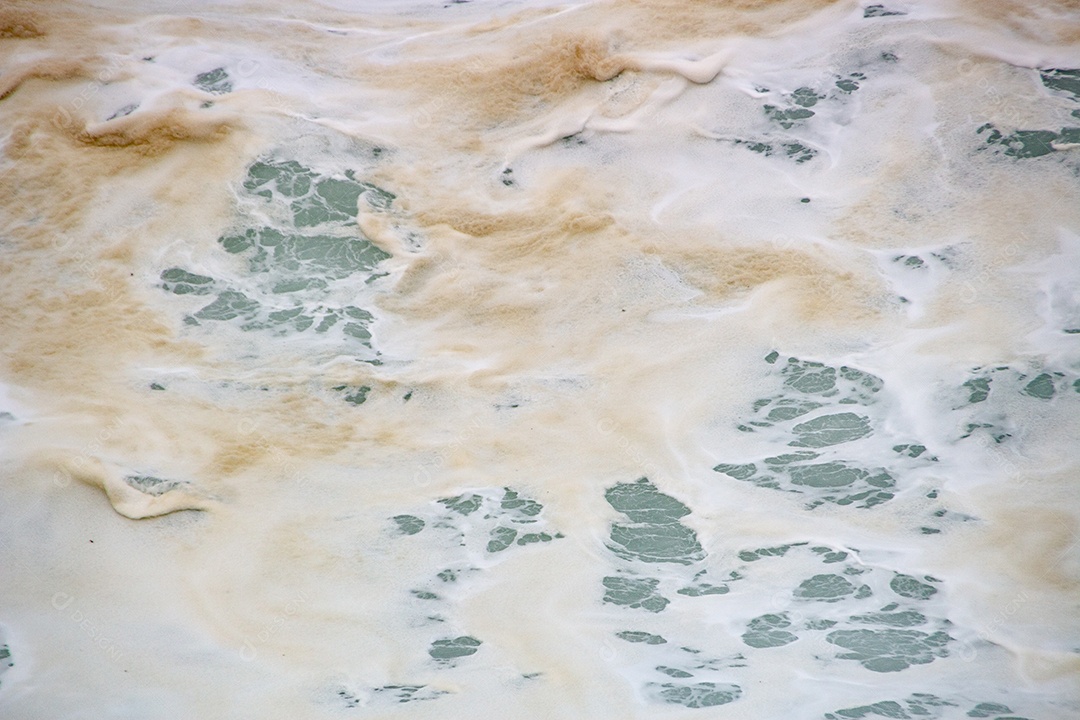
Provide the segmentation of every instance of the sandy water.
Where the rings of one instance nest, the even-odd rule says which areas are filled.
[[[1080,69],[1080,10],[1070,2],[480,2],[8,3],[0,13],[0,664],[0,718],[653,718],[1068,718],[1080,716]]]

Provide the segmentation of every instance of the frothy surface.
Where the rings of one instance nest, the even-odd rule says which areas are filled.
[[[354,717],[1067,718],[1080,714],[1080,503],[1076,491],[1080,428],[1080,17],[1068,2],[529,2],[226,3],[10,3],[0,14],[0,339],[0,568],[0,717]]]

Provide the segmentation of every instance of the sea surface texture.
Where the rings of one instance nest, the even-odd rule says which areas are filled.
[[[1080,5],[1073,0],[250,0],[14,0],[0,6],[0,718],[7,720],[413,719],[1064,720],[1080,718]]]

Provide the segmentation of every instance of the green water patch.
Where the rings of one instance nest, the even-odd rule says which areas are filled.
[[[835,550],[825,546],[816,546],[811,548],[812,552],[819,556],[823,563],[828,564],[847,561],[849,557],[849,553],[845,551]]]
[[[624,631],[616,634],[621,639],[641,646],[633,653],[637,657],[644,657],[639,661],[641,666],[651,663],[654,679],[643,684],[642,693],[652,701],[667,704],[675,704],[690,708],[700,708],[711,707],[731,702],[742,696],[739,686],[724,681],[732,668],[746,668],[746,657],[740,653],[724,657],[717,657],[691,646],[670,645],[668,639],[643,631]]]
[[[295,227],[310,227],[330,223],[350,223],[356,219],[359,201],[363,199],[368,207],[378,210],[389,210],[397,198],[394,194],[369,182],[359,180],[354,170],[346,169],[340,175],[324,176],[294,160],[281,160],[266,158],[251,164],[242,187],[250,194],[270,201],[287,203]]]
[[[497,526],[490,531],[490,539],[487,544],[486,548],[488,553],[496,553],[508,549],[514,542],[518,534],[518,529],[502,526]]]
[[[884,5],[877,4],[864,7],[864,19],[896,16],[902,16],[907,14],[903,12],[887,9]]]
[[[790,129],[803,120],[813,117],[816,113],[806,107],[780,107],[769,104],[763,106],[764,113],[769,120],[776,123],[785,129]]]
[[[628,524],[618,523],[612,524],[608,548],[622,559],[654,563],[692,564],[705,558],[705,554],[694,531],[681,523],[680,519],[691,513],[690,509],[676,499],[661,492],[645,477],[633,483],[620,483],[607,490],[605,496],[610,506],[631,520]]]
[[[939,582],[930,576],[924,576],[924,580],[928,582],[924,582],[912,576],[898,573],[890,582],[890,589],[898,595],[908,599],[927,600],[937,593],[937,588],[933,587],[930,582]]]
[[[996,718],[999,720],[1027,720],[1023,718],[1001,718],[1002,715],[1010,715],[1014,712],[1008,706],[1000,703],[987,702],[983,702],[978,704],[966,713],[967,717],[980,718]]]
[[[986,402],[992,397],[1006,401],[1010,395],[1017,394],[1042,400],[1049,400],[1059,393],[1065,390],[1075,375],[1055,370],[1040,371],[1032,374],[1006,366],[999,366],[992,368],[975,368],[972,372],[972,377],[962,383],[957,408]]]
[[[973,404],[980,403],[986,401],[989,396],[991,388],[991,384],[994,378],[988,375],[978,376],[965,381],[962,386],[967,392],[967,404]],[[1008,368],[996,368],[1000,371]]]
[[[450,661],[473,655],[477,652],[483,642],[471,636],[457,636],[459,637],[435,640],[429,648],[428,653],[432,658],[438,661]]]
[[[677,590],[677,594],[689,597],[704,597],[712,595],[722,595],[731,592],[728,582],[737,580],[741,577],[737,572],[731,571],[725,581],[715,584],[709,580],[709,572],[706,568],[696,573],[689,584]]]
[[[1036,377],[1024,386],[1021,392],[1028,396],[1043,399],[1051,399],[1054,395],[1056,390],[1054,381],[1056,377],[1049,373],[1042,373]],[[1056,373],[1057,376],[1062,376],[1062,373]]]
[[[226,94],[233,91],[233,85],[228,74],[222,66],[197,75],[193,81],[193,85],[203,91],[213,94]]]
[[[689,597],[703,597],[713,595],[721,595],[729,593],[730,589],[726,584],[716,585],[709,583],[698,583],[678,589],[677,594]]]
[[[929,268],[928,264],[920,257],[916,255],[898,255],[893,258],[893,262],[903,265],[906,269],[915,270],[924,270]]]
[[[474,493],[470,493],[442,499],[437,501],[450,510],[462,516],[467,516],[480,509],[484,499],[479,495]]]
[[[168,292],[180,295],[189,294],[200,295],[211,294],[214,290],[215,283],[212,277],[192,273],[181,268],[173,267],[162,272],[160,276],[162,283],[161,287]]]
[[[268,199],[273,199],[273,189],[286,198],[302,197],[308,194],[316,176],[313,171],[294,160],[275,161],[270,159],[253,163],[248,169],[248,174],[243,183],[243,188],[250,193]]]
[[[358,204],[362,195],[371,207],[379,209],[389,209],[396,196],[370,183],[357,181],[351,171],[347,171],[345,178],[325,178],[314,183],[314,192],[293,200],[291,206],[294,222],[297,227],[311,227],[327,223],[355,221],[358,211]]]
[[[813,137],[802,135],[806,127],[821,122],[820,113],[827,123],[837,110],[860,88],[867,78],[866,73],[857,71],[844,74],[830,74],[814,84],[801,86],[789,92],[773,91],[762,85],[756,85],[755,90],[765,98],[760,107],[768,129],[759,134],[734,138],[724,136],[720,141],[769,157],[778,157],[799,165],[809,163],[820,155]],[[809,202],[809,198],[804,198],[801,202]]]
[[[294,223],[298,228],[316,226],[324,223],[345,222],[355,219],[358,209],[358,200],[364,189],[360,184],[351,181],[329,178],[318,182],[314,192],[302,198],[298,198],[291,203]]]
[[[1074,387],[1080,392],[1080,379],[1073,368],[1019,367],[999,366],[973,368],[960,386],[946,396],[952,400],[952,410],[957,412],[958,439],[983,438],[995,444],[1008,443],[1022,423],[1014,419],[1016,409],[1026,403],[1032,408],[1042,403],[1075,402],[1075,394],[1069,391]]]
[[[357,273],[369,273],[382,261],[391,256],[362,237],[322,234],[316,235],[284,232],[271,227],[250,227],[240,233],[223,236],[217,242],[230,254],[246,254],[251,273],[273,272],[278,279],[277,294],[312,288],[312,282],[343,279]],[[288,291],[282,283],[297,283],[307,279],[307,284]]]
[[[836,383],[838,375],[837,369],[818,362],[804,361],[791,357],[782,370],[785,386],[802,393],[822,395],[826,397],[837,394]]]
[[[487,488],[432,500],[425,511],[415,510],[390,517],[399,537],[412,536],[431,543],[437,548],[462,548],[458,564],[452,561],[430,576],[426,586],[411,591],[417,597],[420,592],[432,594],[420,599],[439,599],[430,587],[460,582],[478,570],[468,559],[470,553],[485,553],[491,556],[500,556],[514,548],[532,545],[544,545],[563,538],[563,534],[550,529],[542,516],[543,505],[512,488]]]
[[[798,106],[807,108],[812,107],[818,103],[818,101],[824,99],[825,95],[818,95],[812,88],[806,87],[800,87],[791,94],[790,98],[793,103]]]
[[[713,707],[730,703],[738,699],[742,692],[738,685],[712,682],[700,682],[691,684],[667,683],[661,683],[651,684],[649,688],[651,695],[657,700],[664,703],[681,705],[688,708],[702,708]]]
[[[873,374],[847,366],[833,368],[820,363],[809,361],[802,361],[791,356],[782,371],[786,385],[803,393],[818,394],[827,397],[838,395],[838,402],[845,403],[869,404],[874,401],[874,396],[884,388],[884,382]]]
[[[393,517],[392,520],[396,523],[398,531],[404,535],[414,535],[422,531],[425,527],[425,522],[421,518],[411,515],[402,514]]]
[[[544,506],[536,501],[522,496],[517,492],[509,488],[505,488],[503,497],[500,502],[501,509],[513,513],[516,517],[518,522],[531,522],[530,518],[534,518],[540,514]]]
[[[869,436],[872,432],[868,417],[849,412],[843,412],[819,416],[794,426],[793,431],[799,437],[787,444],[794,447],[822,448],[849,442]]]
[[[1006,156],[1021,159],[1037,158],[1051,154],[1059,150],[1056,146],[1080,143],[1080,127],[1066,127],[1058,131],[1021,129],[1006,135],[989,122],[977,128],[976,133],[981,135],[985,132],[985,141],[987,145]]]
[[[839,659],[857,661],[867,669],[876,672],[896,672],[946,656],[951,624],[948,619],[933,615],[942,605],[934,600],[937,581],[929,576],[918,578],[884,568],[866,565],[853,553],[803,542],[741,551],[738,558],[747,564],[739,568],[740,579],[755,586],[759,577],[774,583],[780,578],[790,577],[790,573],[777,572],[784,567],[805,568],[807,560],[813,559],[832,572],[819,572],[803,579],[790,588],[790,597],[798,611],[778,610],[746,619],[742,637],[743,644],[756,652],[769,653],[771,649],[789,645],[804,637],[815,637],[837,648]],[[783,595],[773,585],[772,595],[779,603]],[[763,572],[757,568],[769,565]]]
[[[396,703],[404,703],[433,700],[450,693],[449,691],[428,687],[430,686],[422,685],[387,685],[373,688],[372,692],[377,696],[381,695]]]
[[[842,659],[856,660],[866,669],[876,672],[898,672],[917,664],[927,664],[938,658],[948,656],[947,645],[953,639],[946,633],[941,631],[930,634],[921,631],[888,629],[876,630],[834,630],[826,636],[826,641],[847,651],[837,656]]]
[[[656,524],[622,525],[617,523],[611,528],[609,549],[622,558],[650,563],[672,563],[689,564],[703,559],[704,554],[693,530],[677,523],[664,525]]]
[[[779,647],[795,642],[799,638],[787,630],[792,624],[787,613],[761,615],[751,620],[742,636],[743,642],[750,647],[761,648]]]
[[[753,463],[747,464],[719,464],[713,468],[715,472],[719,472],[738,480],[747,480],[751,478],[756,474],[758,469],[757,465]],[[768,485],[758,482],[759,485],[776,488],[778,486],[775,482]]]
[[[763,558],[770,557],[782,557],[788,553],[792,548],[805,546],[809,543],[804,542],[741,551],[738,554],[739,559],[745,562],[754,562]]]
[[[664,610],[670,601],[658,592],[659,581],[655,579],[620,575],[604,577],[602,582],[605,591],[602,602],[634,609],[642,609],[654,613],[658,613]]]
[[[644,477],[633,483],[619,483],[606,491],[605,498],[615,510],[627,516],[632,522],[646,524],[671,524],[690,514],[690,509],[676,499],[662,493]]]
[[[806,504],[809,510],[826,503],[844,506],[849,505],[862,508],[870,508],[888,501],[894,497],[895,478],[887,471],[880,468],[873,470],[859,467],[843,461],[809,462],[821,456],[810,450],[765,458],[761,463],[733,464],[721,463],[714,467],[715,471],[737,480],[754,483],[758,487],[810,495],[812,499]]]
[[[9,645],[5,644],[0,644],[0,678],[9,668],[14,667],[14,663]]]
[[[423,600],[439,600],[441,599],[439,595],[433,592],[424,590],[410,590],[411,594],[418,599]]]
[[[794,548],[805,548],[810,544],[806,542],[799,542],[784,545],[760,548],[749,550],[743,550],[738,553],[738,558],[744,562],[755,562],[764,558],[783,557]],[[846,551],[838,551],[825,546],[815,546],[809,549],[816,555],[820,556],[822,561],[826,564],[845,561],[850,557]]]
[[[459,516],[467,516],[483,509],[484,520],[498,520],[504,524],[492,529],[492,537],[498,536],[511,538],[506,531],[513,530],[516,537],[517,531],[506,524],[529,525],[538,522],[544,505],[511,488],[503,488],[501,497],[497,499],[488,494],[470,493],[439,499],[438,503]],[[548,533],[538,532],[524,535],[523,538],[535,535],[534,539],[526,540],[518,544],[525,544],[553,539]]]
[[[771,470],[778,470],[794,463],[812,460],[820,457],[820,453],[812,451],[798,451],[790,453],[784,453],[780,455],[768,457],[763,460],[764,465]]]
[[[864,718],[899,718],[903,720],[944,720],[948,718],[957,718],[958,710],[948,708],[960,708],[967,704],[959,698],[952,701],[927,693],[914,693],[902,701],[883,701],[869,705],[863,705],[825,713],[825,720],[844,720]],[[1009,706],[998,703],[978,703],[962,716],[970,718],[993,718],[997,720],[1030,720],[1013,715]]]
[[[894,482],[891,476],[884,472],[874,475],[863,469],[847,465],[841,462],[830,462],[791,466],[791,483],[817,488],[828,488],[849,487],[861,482],[877,487],[892,487]]]
[[[878,612],[851,616],[850,620],[859,623],[889,627],[915,627],[927,624],[927,617],[914,610],[895,612]]]
[[[118,118],[127,116],[131,114],[141,106],[137,103],[131,103],[123,106],[118,109],[107,118],[106,121],[110,121]]]
[[[866,79],[866,75],[861,72],[853,72],[844,77],[837,75],[834,83],[837,89],[845,95],[849,95],[860,89],[860,83]]]
[[[560,533],[551,530],[543,516],[543,505],[518,490],[510,488],[483,488],[434,499],[422,506],[402,509],[408,511],[388,517],[390,542],[404,542],[403,552],[420,553],[418,561],[427,567],[414,578],[408,591],[409,606],[424,615],[414,620],[423,624],[445,622],[444,613],[451,611],[454,597],[481,577],[486,564],[478,564],[475,559],[480,554],[496,560],[530,545],[543,546],[565,537]],[[441,643],[434,648],[437,654],[458,652],[460,643]],[[433,607],[439,612],[431,615]]]
[[[366,402],[368,395],[372,390],[371,386],[363,385],[358,386],[354,385],[340,385],[331,388],[336,392],[341,394],[344,401],[350,405],[358,406]]]
[[[1002,443],[1012,437],[1012,433],[1004,430],[998,424],[985,422],[981,423],[967,423],[963,428],[964,434],[960,436],[960,439],[964,439],[979,435],[983,435],[988,437],[998,444]]]
[[[359,706],[361,701],[360,697],[348,690],[344,689],[339,689],[336,693],[337,698],[345,707],[350,709]]]
[[[751,424],[766,427],[776,423],[780,423],[797,418],[824,406],[824,403],[802,398],[781,398],[765,402],[758,401],[758,406],[754,408],[769,406],[764,423],[751,421]]]
[[[867,705],[844,709],[825,714],[825,720],[843,720],[878,717],[906,720],[932,720],[943,717],[943,713],[949,713],[948,708],[958,707],[958,703],[949,701],[928,693],[913,693],[909,698],[899,701],[883,701]]]
[[[241,330],[248,331],[270,330],[279,335],[303,332],[309,330],[322,335],[336,326],[344,337],[370,347],[371,333],[369,328],[374,319],[369,312],[356,306],[332,307],[318,306],[308,309],[299,304],[283,309],[273,309],[274,305],[269,302],[264,304],[242,292],[231,290],[226,290],[219,293],[214,300],[186,318],[188,325],[199,325],[203,322],[216,322],[239,321]],[[215,286],[206,285],[194,290],[180,289],[177,294],[204,294],[202,287],[208,292]],[[312,287],[312,282],[299,281],[306,288]],[[294,285],[289,291],[303,288]],[[173,291],[172,287],[165,284],[166,289]]]
[[[517,545],[522,546],[537,543],[544,543],[552,541],[554,539],[558,539],[564,536],[557,533],[553,535],[545,532],[539,532],[537,533],[523,533],[517,540]]]
[[[1074,101],[1080,101],[1080,69],[1048,69],[1040,71],[1040,77],[1043,85],[1049,89],[1064,93],[1071,96]]]
[[[182,481],[161,478],[149,475],[130,475],[123,478],[126,484],[145,494],[155,496],[159,496],[188,484]]]
[[[358,305],[341,305],[334,300],[343,282],[350,283],[350,296],[359,296],[363,287],[386,275],[377,268],[391,256],[364,237],[356,225],[357,202],[365,201],[372,209],[387,209],[394,195],[357,178],[351,169],[335,175],[322,175],[294,160],[265,158],[250,164],[241,187],[240,215],[234,229],[218,238],[219,248],[245,262],[247,275],[241,282],[195,272],[185,267],[170,267],[161,272],[161,288],[174,295],[214,295],[214,300],[184,318],[187,325],[198,326],[208,323],[233,323],[244,331],[268,331],[280,336],[308,332],[335,336],[370,362],[377,362],[378,352],[371,360],[373,313]]]
[[[803,581],[795,590],[793,594],[796,598],[826,602],[836,602],[856,595],[858,588],[842,576],[834,574],[819,574]]]
[[[236,291],[226,291],[219,294],[216,299],[195,313],[194,317],[201,320],[223,321],[237,319],[250,320],[256,317],[261,309],[261,305],[244,294]]]
[[[914,443],[906,443],[893,446],[892,450],[902,456],[913,458],[923,457],[927,450],[925,445]],[[926,459],[932,462],[937,462],[939,458],[927,454]]]
[[[274,310],[243,293],[229,290],[222,292],[210,303],[187,318],[188,324],[198,325],[204,322],[240,321],[240,329],[244,331],[271,331],[277,335],[305,332],[310,329],[319,334],[323,334],[335,327],[339,328],[343,336],[370,347],[371,334],[369,328],[374,319],[366,310],[353,306],[338,308],[318,307],[308,314],[303,306],[294,306],[286,309]]]
[[[757,400],[752,405],[753,416],[737,427],[746,433],[776,425],[782,425],[821,408],[849,405],[869,406],[875,404],[878,395],[884,387],[884,382],[873,374],[848,366],[837,367],[794,357],[787,357],[785,362],[781,362],[779,353],[774,351],[764,358],[781,380],[780,392]],[[846,442],[834,432],[830,435],[824,435],[811,424],[798,431],[812,437],[806,441],[809,445],[818,442],[837,443],[830,440],[835,436],[836,442]],[[814,421],[823,424],[841,421],[845,418],[835,418],[831,421]],[[868,428],[864,433],[850,436],[853,440],[870,433]]]
[[[808,85],[801,86],[790,92],[774,92],[763,86],[756,86],[756,91],[768,97],[768,102],[762,104],[762,112],[767,120],[786,132],[797,128],[807,122],[823,109],[827,112],[838,103],[843,103],[849,96],[858,91],[867,77],[863,71],[854,71],[844,75],[833,74],[817,83],[817,89]],[[792,149],[788,155],[798,155],[800,151]],[[797,141],[792,144],[806,145]]]
[[[642,631],[628,631],[616,632],[616,637],[631,643],[642,643],[648,645],[655,645],[666,644],[667,640],[661,636]]]
[[[787,158],[798,164],[803,164],[813,159],[819,154],[817,150],[801,142],[796,141],[780,142],[773,142],[765,140],[747,140],[737,139],[730,142],[735,146],[744,148],[767,157],[777,156]]]

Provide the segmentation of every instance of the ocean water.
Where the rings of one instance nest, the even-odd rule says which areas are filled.
[[[324,2],[24,1],[0,10],[0,719],[374,718],[1063,719],[1080,717],[1080,9],[1070,0],[719,1],[328,0]]]

